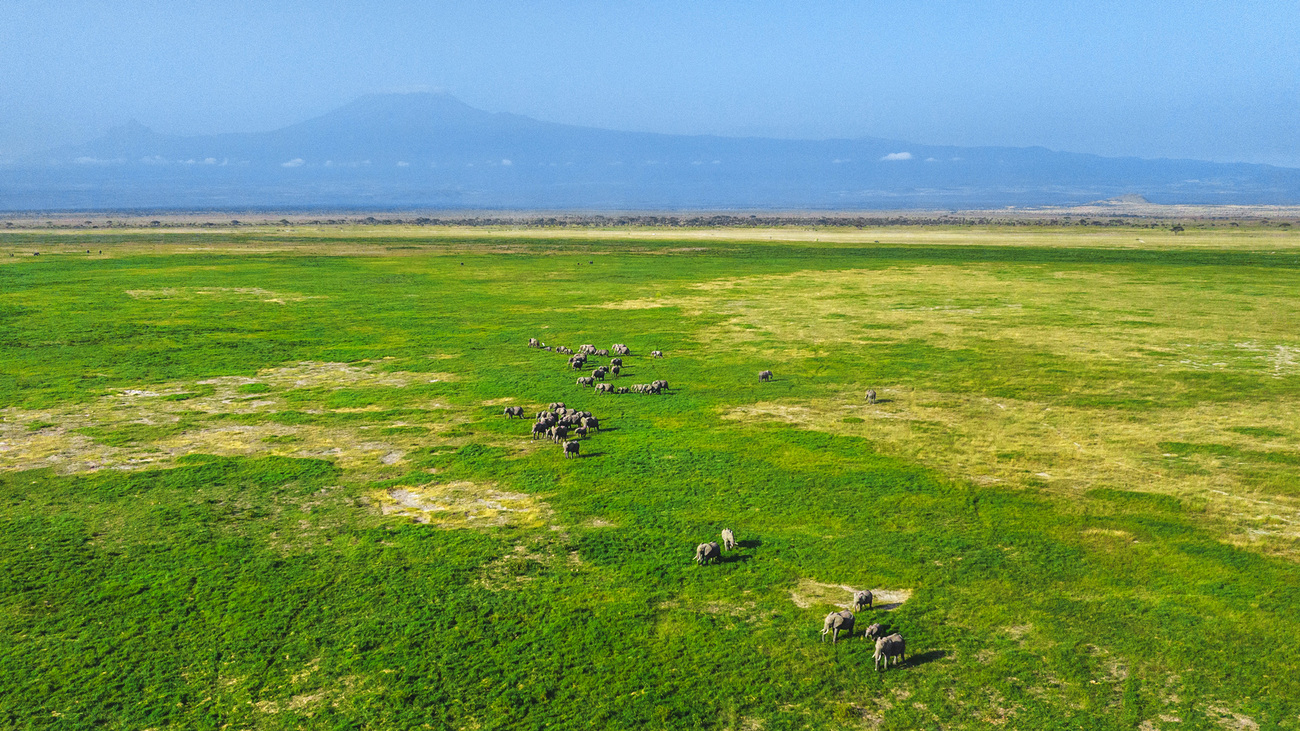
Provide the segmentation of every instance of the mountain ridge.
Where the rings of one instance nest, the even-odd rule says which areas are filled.
[[[184,136],[160,133],[132,120],[89,142],[56,148],[0,168],[0,209],[103,207],[210,207],[256,205],[421,205],[479,207],[695,208],[792,207],[826,208],[1063,205],[1138,194],[1160,203],[1286,204],[1300,201],[1300,169],[1249,163],[1220,163],[1173,159],[1115,158],[1036,147],[959,147],[874,138],[812,140],[630,132],[547,122],[516,114],[479,110],[446,93],[369,94],[324,114],[271,131]]]

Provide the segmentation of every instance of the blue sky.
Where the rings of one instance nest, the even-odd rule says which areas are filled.
[[[0,156],[88,138],[132,117],[161,131],[185,134],[265,130],[296,122],[375,91],[444,90],[475,106],[553,121],[631,130],[818,138],[873,136],[935,144],[1039,146],[1099,154],[1251,161],[1300,166],[1300,3],[1294,2],[857,2],[369,2],[250,2],[5,0],[0,6]]]

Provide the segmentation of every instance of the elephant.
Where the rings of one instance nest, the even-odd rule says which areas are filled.
[[[530,337],[529,339],[528,346],[532,348],[537,348],[541,347],[541,343],[536,338]]]
[[[532,427],[532,438],[535,439],[541,434],[545,434],[548,428],[547,424],[541,423],[535,423]]]
[[[721,535],[723,540],[723,544],[726,550],[734,550],[736,546],[736,543],[733,531],[727,527],[721,530]]]
[[[662,390],[669,390],[669,383],[665,380],[657,380],[652,383],[652,386],[656,387]]]
[[[550,428],[549,431],[552,440],[557,443],[563,442],[568,434],[568,427],[561,425],[557,425]]]
[[[558,409],[562,409],[566,406],[564,402],[553,402],[548,405],[549,409],[553,410]]]
[[[617,365],[613,365],[610,369],[611,373],[616,376],[620,375],[621,371],[621,366]]]
[[[698,545],[695,554],[695,560],[697,564],[704,564],[712,561],[715,562],[720,558],[721,550],[717,542],[703,543]]]
[[[566,458],[571,457],[578,457],[580,448],[579,446],[579,442],[575,441],[565,441],[563,445],[564,454]]]
[[[586,377],[579,377],[576,382],[578,386],[593,386],[595,378],[588,376]]]
[[[611,358],[610,365],[613,366],[622,366],[623,362],[622,358],[616,358]]]
[[[625,394],[629,393],[629,387],[623,386],[616,389],[615,393],[620,394]]]
[[[504,408],[504,415],[508,418],[524,418],[524,411],[522,406],[512,406]]]
[[[592,377],[597,380],[604,380],[606,373],[606,371],[603,367],[592,370]]]
[[[582,423],[584,427],[598,431],[600,430],[599,420],[593,416],[587,416],[589,417],[584,417]]]
[[[825,634],[832,634],[832,643],[836,644],[839,631],[844,631],[850,635],[853,631],[855,618],[852,612],[848,610],[830,613],[825,617],[823,629],[821,632],[823,643]]]
[[[594,355],[602,357],[607,357],[610,355],[610,351],[607,349],[597,349],[594,353]]]
[[[586,427],[579,427],[574,430],[575,435],[582,438],[586,438],[588,434],[588,431]]]
[[[889,636],[877,639],[873,656],[876,664],[876,670],[880,671],[880,662],[883,657],[885,661],[885,669],[888,669],[890,658],[894,660],[895,666],[905,658],[905,640],[899,633],[894,633]]]
[[[610,350],[614,353],[618,355],[630,355],[630,351],[628,347],[624,344],[614,344]]]
[[[759,380],[762,382],[766,382],[771,380],[773,376],[772,371],[768,370],[764,370],[759,373]]]
[[[878,639],[884,636],[885,626],[877,623],[873,623],[867,627],[864,633],[864,640],[873,639]]]
[[[657,358],[663,358],[664,356],[662,352],[663,351],[655,350],[651,352],[650,356]]]
[[[871,609],[873,604],[873,596],[871,591],[855,591],[853,599],[855,609],[860,612],[864,608]]]
[[[869,404],[873,405],[876,404],[877,398],[877,392],[873,389],[869,389],[866,393],[865,397]]]

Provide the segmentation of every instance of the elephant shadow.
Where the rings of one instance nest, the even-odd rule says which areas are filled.
[[[748,540],[739,541],[735,544],[739,547],[748,549],[760,547],[763,542],[759,539],[752,539]]]
[[[947,657],[949,653],[943,650],[931,650],[911,656],[905,660],[905,664],[912,665],[921,665],[936,661]]]

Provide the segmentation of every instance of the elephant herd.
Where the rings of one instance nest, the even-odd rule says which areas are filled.
[[[734,550],[737,546],[733,531],[729,528],[723,528],[721,534],[723,541],[722,547],[715,541],[698,544],[695,554],[695,560],[697,564],[705,564],[720,561],[723,547],[729,551]]]
[[[882,624],[874,623],[865,628],[863,640],[875,639],[875,647],[874,658],[876,670],[880,670],[880,663],[883,659],[887,670],[892,659],[895,665],[905,659],[905,639],[896,631],[885,636],[886,628]],[[855,617],[854,612],[850,610],[829,613],[825,618],[821,633],[823,642],[827,634],[832,635],[832,643],[836,644],[840,631],[850,635],[854,632]],[[870,591],[859,591],[854,593],[854,605],[860,612],[863,606],[870,609],[872,597]]]
[[[593,388],[596,393],[637,393],[658,394],[669,389],[667,380],[656,380],[651,383],[620,386],[604,382],[607,376],[620,377],[624,366],[623,357],[631,354],[626,344],[616,344],[608,349],[598,349],[589,344],[581,345],[576,351],[562,346],[548,346],[535,338],[529,338],[529,347],[570,355],[568,364],[572,370],[584,371],[590,356],[607,357],[614,354],[608,365],[598,365],[588,375],[577,377],[577,386]],[[568,436],[586,437],[590,431],[599,431],[599,420],[589,412],[569,409],[561,402],[554,402],[537,414],[532,429],[533,439],[543,436],[562,446],[566,457],[579,457],[579,441]],[[887,670],[891,660],[896,665],[905,658],[905,641],[898,631],[885,635],[886,627],[874,622],[865,629],[863,640],[875,639],[874,661],[879,671],[882,659]],[[853,634],[856,612],[872,609],[873,597],[871,591],[855,591],[853,598],[853,609],[830,613],[824,618],[821,640],[829,633],[835,645],[841,632]],[[722,543],[715,541],[698,544],[695,551],[695,563],[702,565],[721,561],[723,550],[734,551],[738,545],[730,527],[721,530]],[[523,406],[505,407],[504,414],[507,418],[524,418]],[[773,371],[764,370],[759,373],[761,383],[773,380]],[[875,389],[867,391],[866,400],[872,404],[876,403]],[[651,357],[662,358],[663,352],[656,350],[650,353]]]
[[[567,362],[573,371],[582,371],[587,369],[589,357],[607,357],[614,354],[607,365],[596,365],[589,375],[579,376],[574,383],[580,387],[592,388],[596,393],[607,394],[659,394],[669,389],[668,381],[664,380],[656,380],[648,384],[634,384],[630,386],[618,386],[604,382],[609,375],[616,378],[623,375],[623,356],[631,356],[630,350],[626,344],[616,343],[608,349],[599,349],[589,344],[580,345],[576,352],[563,346],[548,346],[535,338],[529,338],[529,347],[571,355]],[[650,353],[651,357],[664,358],[662,351],[656,350]]]
[[[586,438],[592,431],[599,431],[600,427],[599,419],[590,412],[570,409],[562,402],[551,402],[546,409],[538,412],[531,428],[532,439],[543,437],[562,445],[565,457],[580,457],[579,441],[568,437]],[[508,418],[523,418],[524,411],[522,406],[512,406],[504,408],[504,416]]]
[[[853,608],[831,613],[825,617],[821,634],[823,643],[827,634],[831,635],[833,644],[837,643],[839,633],[853,634],[855,625],[855,611],[859,613],[873,608],[874,597],[871,591],[854,591],[852,604]],[[882,659],[887,670],[891,660],[896,665],[904,659],[905,641],[899,632],[893,632],[886,635],[887,626],[874,622],[865,629],[863,640],[875,639],[874,659],[876,668],[879,672]],[[723,549],[730,551],[735,549],[737,545],[733,531],[729,527],[721,530],[722,546],[716,541],[698,544],[695,553],[695,562],[700,565],[721,561]]]

